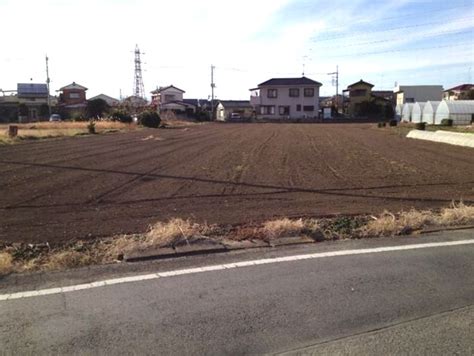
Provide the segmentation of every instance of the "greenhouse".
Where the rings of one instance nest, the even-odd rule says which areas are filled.
[[[426,104],[426,102],[417,102],[413,105],[411,117],[411,121],[415,123],[419,123],[422,122],[422,116],[424,108]]]
[[[401,121],[402,116],[403,104],[397,104],[395,110],[395,118],[399,121]]]
[[[422,117],[422,122],[426,122],[428,124],[434,124],[435,122],[435,114],[438,107],[441,102],[442,101],[428,101],[424,107]]]
[[[457,101],[442,101],[439,105],[436,111],[435,118],[435,124],[441,124],[443,119],[449,119],[453,120],[453,125],[468,125],[472,123],[474,119],[474,100],[459,100]]]
[[[404,121],[409,122],[411,121],[411,117],[412,111],[414,104],[412,103],[405,103],[403,106],[402,112],[402,116],[401,120]]]

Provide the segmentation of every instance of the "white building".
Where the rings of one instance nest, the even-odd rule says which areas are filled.
[[[411,121],[411,117],[414,104],[412,103],[407,103],[403,105],[402,113],[402,117],[401,120],[406,122],[410,122]]]
[[[441,124],[443,119],[452,119],[454,125],[468,125],[474,122],[474,100],[458,100],[456,101],[442,101],[439,105],[436,111],[435,120],[435,124]]]
[[[419,123],[422,122],[422,116],[424,108],[424,106],[427,104],[424,102],[417,102],[413,105],[411,117],[411,122],[415,123]]]
[[[399,85],[393,89],[396,97],[396,105],[400,104],[420,102],[426,102],[430,100],[437,101],[442,100],[443,96],[443,87],[440,85],[423,85],[411,86]]]
[[[423,110],[422,118],[422,122],[424,122],[428,124],[434,124],[435,122],[435,114],[438,107],[441,102],[442,101],[428,101],[424,107]]]
[[[251,89],[251,95],[250,102],[255,108],[257,117],[272,119],[283,119],[314,118],[319,116],[319,89],[323,84],[303,76],[298,78],[274,78],[259,84],[257,88]]]

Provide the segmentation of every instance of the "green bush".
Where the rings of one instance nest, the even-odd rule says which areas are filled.
[[[444,119],[441,121],[441,125],[444,126],[453,126],[453,120],[451,119]]]
[[[116,110],[114,111],[113,111],[111,116],[113,121],[118,121],[124,123],[131,123],[133,120],[132,116],[125,111],[123,110]]]
[[[154,111],[145,111],[139,115],[138,118],[138,123],[143,126],[152,128],[156,128],[160,127],[161,119],[158,113]]]
[[[419,122],[421,123],[416,123],[415,128],[415,129],[420,130],[425,130],[426,126],[426,123],[424,122]]]
[[[389,126],[393,127],[397,126],[398,122],[397,120],[390,120],[389,122]]]

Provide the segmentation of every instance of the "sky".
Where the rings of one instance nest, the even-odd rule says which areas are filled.
[[[396,85],[443,85],[446,89],[462,83],[473,83],[474,45],[474,0],[431,1],[427,0],[310,0],[88,0],[0,0],[3,33],[0,55],[0,90],[16,89],[16,84],[24,82],[46,82],[45,55],[49,56],[49,68],[52,93],[74,81],[88,88],[88,97],[103,93],[116,98],[132,95],[134,88],[134,49],[137,44],[142,54],[142,73],[146,94],[160,86],[173,85],[185,91],[184,98],[208,98],[211,93],[211,65],[214,65],[215,95],[217,99],[249,99],[249,89],[270,78],[306,76],[322,83],[321,95],[328,96],[336,93],[332,72],[339,68],[339,93],[350,84],[362,79],[375,85],[374,90],[391,90]]]

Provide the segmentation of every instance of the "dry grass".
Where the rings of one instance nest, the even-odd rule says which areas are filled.
[[[294,236],[302,233],[302,232],[305,227],[305,225],[302,219],[295,220],[291,220],[287,218],[281,218],[283,219],[278,219],[265,222],[262,227],[262,230],[265,236],[270,239],[285,236]]]
[[[434,220],[433,212],[425,211],[410,210],[410,211],[401,213],[397,216],[387,211],[377,217],[373,217],[373,219],[359,229],[360,235],[364,237],[373,236],[386,236],[406,234],[416,230],[418,230],[427,225],[431,224]]]
[[[56,270],[60,269],[73,268],[87,265],[92,264],[93,260],[92,256],[86,252],[70,251],[62,251],[51,255],[43,265],[42,268],[49,270]]]
[[[462,202],[458,204],[453,202],[451,207],[443,209],[439,215],[438,224],[444,226],[461,225],[465,225],[474,224],[474,206],[470,206],[466,205]]]
[[[10,273],[13,269],[13,258],[11,254],[7,252],[0,252],[0,276],[6,274]]]
[[[145,236],[144,244],[147,246],[174,246],[181,243],[188,243],[190,239],[197,237],[205,237],[212,234],[215,227],[204,224],[193,223],[189,220],[184,220],[176,217],[168,222],[158,222],[150,227],[149,230]]]
[[[359,229],[358,233],[363,237],[367,237],[372,236],[376,237],[381,236],[389,236],[407,234],[428,227],[458,226],[465,225],[474,224],[474,206],[468,206],[461,202],[457,204],[453,202],[449,208],[442,209],[439,213],[432,211],[418,211],[413,209],[407,212],[402,212],[396,216],[386,211],[378,217],[375,217],[365,225]]]
[[[0,125],[0,143],[6,144],[18,142],[18,141],[28,139],[39,139],[61,137],[65,137],[88,134],[87,122],[73,122],[66,121],[62,122],[42,122],[34,123],[14,124],[18,126],[18,136],[14,139],[8,138],[8,125],[4,124]],[[138,129],[137,125],[103,120],[103,121],[95,121],[96,133],[102,133],[120,131],[132,131]]]
[[[203,124],[202,122],[197,122],[196,120],[189,118],[178,117],[174,112],[170,111],[166,111],[162,113],[161,112],[160,118],[161,116],[161,123],[166,127],[172,127],[170,128],[177,127],[185,127],[187,126]]]
[[[260,239],[268,241],[281,237],[309,236],[317,241],[348,238],[392,236],[406,234],[429,227],[458,226],[474,224],[474,207],[460,202],[438,212],[412,210],[395,214],[385,212],[369,221],[367,217],[341,217],[330,219],[292,219],[284,218],[271,220],[259,225],[247,225],[235,227],[200,224],[187,220],[176,218],[166,222],[158,222],[150,226],[146,234],[124,235],[92,242],[84,243],[79,242],[71,245],[53,249],[48,246],[32,245],[24,245],[21,249],[6,246],[0,253],[0,275],[15,272],[39,270],[54,270],[78,267],[98,263],[109,263],[123,259],[124,254],[134,250],[165,247],[173,247],[206,239],[219,240],[224,236],[229,239],[238,240],[249,240]]]

